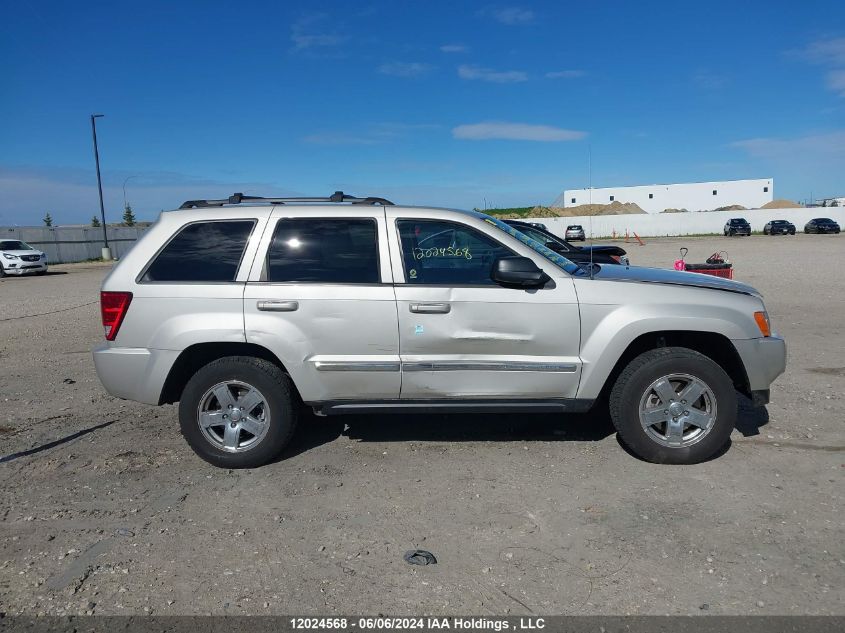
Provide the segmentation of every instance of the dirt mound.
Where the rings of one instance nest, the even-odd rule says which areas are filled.
[[[661,213],[689,213],[688,209],[684,208],[667,208],[660,212]]]
[[[733,205],[723,206],[712,210],[714,211],[724,211],[747,210],[747,208],[742,205],[735,204]]]
[[[768,203],[767,203],[760,208],[765,209],[777,209],[796,208],[800,208],[804,206],[797,202],[792,201],[785,199],[776,199]]]
[[[549,209],[558,217],[591,216],[617,215],[632,214],[645,214],[646,212],[635,203],[622,203],[617,200],[609,204],[586,204],[570,207],[553,207]]]

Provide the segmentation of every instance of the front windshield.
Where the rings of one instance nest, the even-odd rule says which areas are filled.
[[[484,218],[485,221],[511,236],[515,238],[535,251],[569,274],[583,274],[583,269],[568,259],[553,251],[541,243],[502,221],[489,216]]]
[[[24,242],[16,240],[4,240],[0,242],[0,250],[34,250],[32,247]]]

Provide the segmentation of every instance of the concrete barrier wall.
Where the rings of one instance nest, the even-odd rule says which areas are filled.
[[[635,231],[640,237],[675,236],[702,234],[722,234],[725,223],[731,218],[744,217],[751,225],[753,231],[762,231],[765,224],[770,220],[779,219],[788,220],[795,224],[797,232],[803,232],[804,225],[812,218],[830,217],[845,228],[845,208],[830,207],[779,209],[756,209],[740,211],[696,212],[665,214],[638,214],[628,215],[561,217],[557,218],[526,218],[527,221],[532,221],[544,223],[552,233],[563,237],[567,225],[581,224],[588,236],[592,233],[594,237],[610,237],[614,234],[624,236],[627,229],[632,235]]]
[[[76,262],[99,258],[104,245],[102,228],[86,227],[0,227],[0,239],[14,239],[21,240],[46,253],[48,257],[48,263],[63,263]],[[126,254],[146,229],[139,227],[108,227],[108,239],[113,257],[119,258]]]

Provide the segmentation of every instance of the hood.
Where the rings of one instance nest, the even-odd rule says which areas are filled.
[[[14,255],[19,257],[25,255],[43,255],[43,251],[36,250],[0,250],[0,253]]]
[[[710,275],[692,272],[630,266],[599,266],[600,270],[592,275],[596,279],[611,281],[649,283],[695,287],[727,291],[757,296],[761,296],[757,290],[748,285]]]

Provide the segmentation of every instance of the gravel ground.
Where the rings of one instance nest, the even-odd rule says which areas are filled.
[[[605,415],[439,416],[307,418],[285,459],[255,471],[217,470],[194,456],[179,434],[174,406],[156,408],[112,399],[99,386],[88,350],[102,338],[95,293],[109,267],[99,264],[54,266],[47,277],[0,280],[0,609],[9,614],[378,614],[845,614],[845,554],[841,508],[845,467],[845,355],[841,327],[845,306],[845,283],[836,272],[845,266],[845,237],[800,235],[793,237],[662,239],[629,248],[633,262],[670,268],[680,246],[690,246],[689,261],[701,261],[714,250],[728,248],[738,278],[763,290],[775,328],[788,338],[789,370],[774,384],[772,404],[762,410],[743,405],[731,446],[715,460],[696,466],[656,466],[635,459],[620,446]],[[418,547],[434,552],[439,564],[418,568],[402,562],[404,551]]]

